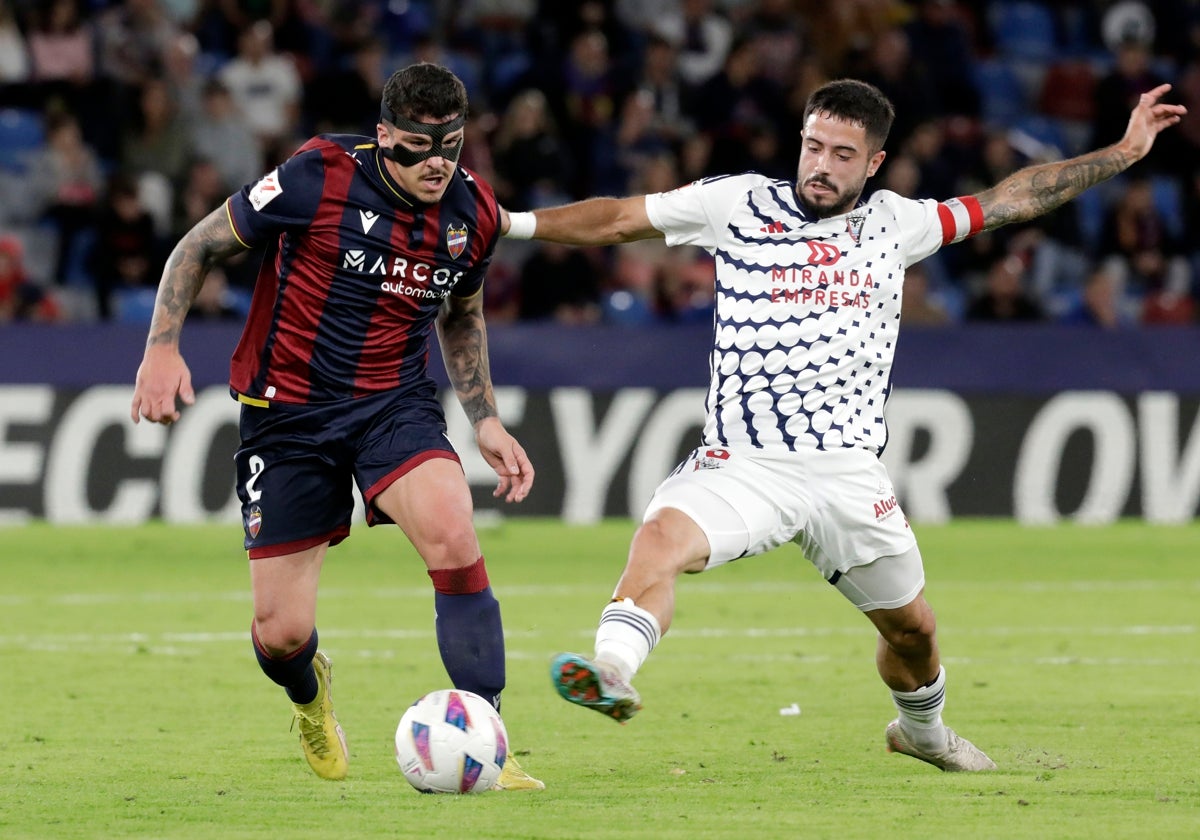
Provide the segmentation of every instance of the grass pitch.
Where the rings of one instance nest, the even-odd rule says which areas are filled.
[[[986,838],[1185,838],[1200,836],[1200,527],[1024,528],[996,521],[918,528],[949,681],[946,721],[989,753],[1001,768],[991,774],[951,775],[885,751],[882,730],[894,711],[873,667],[873,630],[791,547],[680,581],[675,625],[636,680],[647,708],[627,727],[559,700],[548,682],[547,663],[559,650],[589,651],[596,620],[619,574],[634,525],[624,520],[573,528],[552,521],[508,521],[480,532],[494,588],[502,603],[509,649],[509,685],[502,710],[522,765],[548,783],[547,792],[459,797],[419,796],[406,784],[392,758],[392,733],[405,707],[420,694],[446,685],[433,634],[432,596],[423,567],[397,529],[360,527],[326,561],[319,612],[322,645],[335,661],[335,701],[351,745],[351,776],[345,783],[323,782],[310,773],[291,732],[289,702],[258,672],[248,640],[248,580],[237,527],[54,528],[45,525],[0,529],[0,836],[7,838],[476,838],[873,838],[895,836]]]

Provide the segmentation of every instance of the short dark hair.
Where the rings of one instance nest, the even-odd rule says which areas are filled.
[[[864,127],[868,141],[873,145],[875,151],[881,150],[885,144],[895,116],[894,106],[879,89],[865,82],[852,79],[840,79],[826,83],[811,94],[803,115],[803,125],[807,126],[810,115],[814,113],[827,114],[833,118],[858,124]]]
[[[442,66],[422,61],[394,72],[385,85],[383,93],[383,104],[394,114],[415,121],[425,118],[440,119],[457,114],[466,117],[468,106],[467,92],[462,82],[454,73]]]

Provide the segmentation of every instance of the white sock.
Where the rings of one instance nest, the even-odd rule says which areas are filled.
[[[628,680],[636,673],[660,639],[661,631],[658,621],[650,612],[635,605],[633,599],[625,598],[611,602],[603,610],[597,630],[595,643],[596,659],[604,661],[618,668],[623,678]]]
[[[898,712],[901,726],[917,747],[926,752],[938,753],[947,748],[947,738],[941,716],[945,703],[945,669],[940,667],[937,678],[930,684],[923,686],[912,692],[892,691],[893,702]]]

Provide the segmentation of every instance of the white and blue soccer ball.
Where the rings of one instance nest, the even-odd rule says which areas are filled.
[[[506,726],[492,704],[477,694],[456,689],[442,689],[425,694],[404,712],[394,737],[396,759],[405,777],[414,788],[425,793],[475,793],[489,790],[498,779],[508,754]]]

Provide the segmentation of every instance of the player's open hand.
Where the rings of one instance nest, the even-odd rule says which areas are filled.
[[[534,469],[524,449],[514,437],[508,433],[498,418],[490,417],[478,422],[475,430],[476,438],[481,454],[498,475],[499,482],[492,495],[497,498],[503,497],[506,502],[520,502],[529,494],[534,478]]]
[[[1162,103],[1162,99],[1171,89],[1171,84],[1163,84],[1141,95],[1132,113],[1122,142],[1137,159],[1141,159],[1150,151],[1158,134],[1165,129],[1178,123],[1186,113],[1186,108],[1181,105]]]
[[[195,402],[195,394],[191,382],[190,371],[176,347],[164,345],[153,345],[148,347],[137,373],[131,409],[131,419],[137,424],[143,417],[152,422],[169,425],[180,418],[177,400],[188,406]]]

